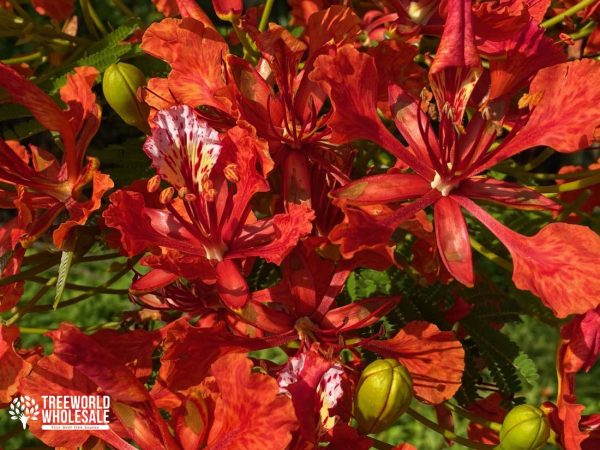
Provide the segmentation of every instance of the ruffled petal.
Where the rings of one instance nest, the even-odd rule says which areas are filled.
[[[111,408],[132,439],[143,448],[156,448],[175,449],[179,448],[170,434],[166,423],[151,399],[148,392],[142,383],[137,379],[129,368],[123,364],[122,359],[115,356],[106,348],[90,337],[82,333],[75,326],[63,324],[58,330],[51,333],[54,340],[54,355],[86,378],[87,382],[102,389],[105,394],[111,397]]]
[[[0,325],[0,405],[4,405],[10,403],[13,397],[18,390],[20,381],[30,372],[32,365],[20,357],[14,349],[14,344],[19,336],[19,327]]]
[[[600,126],[596,107],[600,102],[600,90],[596,88],[600,83],[600,61],[585,59],[557,65],[540,70],[533,79],[528,93],[531,99],[541,94],[538,104],[533,100],[531,115],[524,126],[502,146],[498,155],[493,158],[494,162],[506,159],[519,152],[537,146],[549,146],[560,152],[573,152],[591,146],[594,142],[594,136]],[[586,95],[579,95],[584,91]]]
[[[269,219],[261,220],[243,227],[242,233],[231,243],[230,251],[226,254],[226,259],[232,259],[254,257],[260,257],[279,266],[283,260],[296,245],[300,239],[312,231],[312,222],[315,213],[309,208],[303,205],[289,204],[288,213],[278,214]]]
[[[366,342],[363,346],[386,357],[397,358],[408,370],[412,377],[415,394],[422,399],[433,404],[438,404],[452,397],[461,385],[461,381],[464,368],[464,350],[461,344],[452,332],[439,330],[434,324],[416,321],[409,323],[392,338],[388,340]]]
[[[600,305],[600,279],[598,275],[598,261],[600,261],[600,237],[588,227],[562,223],[551,223],[540,230],[535,236],[527,237],[519,234],[502,225],[475,203],[465,197],[454,196],[457,202],[472,214],[497,236],[508,249],[513,259],[513,280],[517,288],[530,291],[537,296],[560,318],[573,314],[582,314]]]
[[[219,394],[215,404],[214,417],[207,439],[207,448],[214,450],[232,450],[240,448],[251,449],[277,450],[287,448],[292,438],[292,432],[297,429],[298,424],[291,399],[280,393],[276,380],[267,375],[252,371],[253,363],[243,354],[230,354],[221,357],[212,365],[210,370],[215,379]]]

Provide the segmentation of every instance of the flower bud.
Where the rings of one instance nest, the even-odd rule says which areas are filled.
[[[212,0],[213,7],[217,15],[220,19],[224,21],[233,22],[238,20],[243,10],[243,0]]]
[[[550,427],[548,419],[545,415],[542,410],[534,406],[525,404],[514,407],[506,416],[503,422],[500,432],[500,444],[499,448],[505,450],[533,450],[542,448],[547,442],[550,435]]]
[[[147,121],[149,111],[149,107],[138,97],[137,92],[139,88],[145,86],[146,82],[144,75],[138,68],[130,64],[122,63],[112,64],[104,73],[103,78],[103,93],[108,103],[117,114],[128,124],[136,127],[146,134],[150,133]]]
[[[412,381],[407,369],[394,359],[375,360],[365,368],[359,380],[356,390],[354,405],[354,415],[358,423],[359,432],[366,434],[380,432],[392,425],[408,408],[412,399],[413,391]]]

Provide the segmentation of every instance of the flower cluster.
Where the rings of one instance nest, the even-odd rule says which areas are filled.
[[[74,64],[64,53],[79,43],[74,1],[31,1],[36,13],[50,17],[52,25],[27,28],[32,37],[56,33],[68,50],[47,49],[56,65],[71,66],[54,91],[44,84],[43,64],[0,63],[1,98],[51,133],[54,139],[26,136],[0,138],[0,207],[7,212],[0,230],[0,312],[6,313],[0,325],[0,405],[8,405],[15,395],[109,395],[112,403],[110,430],[62,432],[43,430],[41,421],[30,423],[30,431],[49,447],[109,446],[120,449],[301,449],[414,448],[409,444],[384,444],[374,434],[391,426],[405,412],[451,441],[474,448],[540,447],[549,441],[568,450],[598,448],[599,415],[583,416],[575,394],[575,374],[592,368],[600,352],[600,236],[596,233],[599,177],[596,159],[600,136],[600,32],[594,28],[599,2],[511,0],[375,0],[363,1],[289,0],[289,24],[268,23],[274,1],[245,9],[242,0],[213,0],[213,10],[205,11],[193,0],[152,0],[165,18],[118,40],[132,60],[108,65],[88,56],[88,65]],[[108,283],[63,302],[70,265],[113,257],[131,278],[126,294],[136,307],[114,327],[98,325],[92,334],[67,322],[47,332],[54,350],[16,348],[21,317],[31,312],[49,312],[111,289]],[[507,353],[494,347],[504,323],[518,320],[518,314],[537,316],[560,328],[557,400],[509,413],[518,382],[504,378]],[[129,124],[138,165],[127,178],[99,147],[113,123]],[[576,153],[590,167],[565,166],[545,175],[531,171]],[[0,2],[0,22],[24,20],[19,2]],[[455,434],[453,414],[469,420],[468,438]],[[87,27],[102,35],[103,22],[84,8]],[[521,424],[537,419],[536,443]],[[27,286],[41,281],[45,291],[29,297]],[[417,412],[428,407],[436,414],[436,423]],[[39,303],[56,284],[54,303]],[[103,98],[94,86],[102,79]],[[58,277],[40,276],[51,268]]]

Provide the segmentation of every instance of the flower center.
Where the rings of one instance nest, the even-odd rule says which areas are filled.
[[[442,196],[447,197],[453,189],[457,187],[458,183],[453,183],[449,180],[442,178],[438,172],[436,171],[433,179],[430,185],[433,189],[437,189],[442,195]]]

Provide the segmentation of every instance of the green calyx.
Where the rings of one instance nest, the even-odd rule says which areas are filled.
[[[500,433],[500,440],[501,444],[498,448],[504,450],[533,450],[542,448],[547,442],[550,436],[550,425],[548,420],[543,411],[536,407],[531,405],[518,405],[507,414],[503,422]]]
[[[356,390],[354,405],[354,415],[358,423],[359,432],[366,434],[380,432],[392,425],[409,408],[413,394],[413,387],[410,375],[404,366],[394,359],[375,360],[367,366],[361,375]]]
[[[105,99],[115,112],[128,124],[136,127],[146,134],[150,131],[147,122],[149,111],[148,106],[138,97],[138,88],[145,86],[146,82],[144,75],[138,68],[130,64],[119,62],[110,66],[104,73],[102,86]]]

